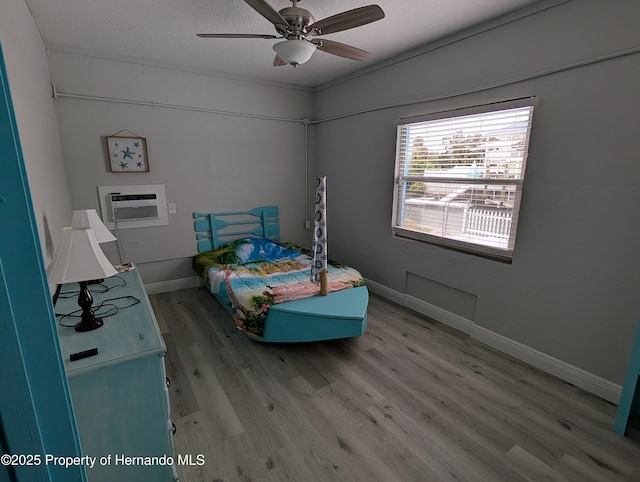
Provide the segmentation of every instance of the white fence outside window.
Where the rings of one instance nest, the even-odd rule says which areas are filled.
[[[512,217],[512,213],[508,211],[498,211],[473,208],[465,209],[463,225],[463,232],[475,235],[500,238],[501,239],[509,239],[511,229]]]

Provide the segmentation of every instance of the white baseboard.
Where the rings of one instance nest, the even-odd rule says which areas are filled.
[[[621,394],[621,386],[535,349],[475,324],[470,320],[414,297],[397,291],[370,280],[366,280],[367,286],[372,292],[413,310],[437,321],[470,335],[470,337],[554,376],[583,389],[617,405]]]
[[[366,279],[366,284],[371,291],[399,304],[456,329],[466,334],[470,334],[473,324],[473,322],[461,316],[448,311],[412,296],[401,293],[373,281]]]
[[[594,394],[617,405],[621,394],[622,387],[610,381],[544,353],[487,329],[474,324],[470,336],[475,339],[491,347],[508,354],[524,362]]]
[[[187,288],[194,288],[199,287],[200,279],[197,275],[192,277],[153,283],[145,284],[145,288],[148,294],[156,294],[166,292],[174,291]]]

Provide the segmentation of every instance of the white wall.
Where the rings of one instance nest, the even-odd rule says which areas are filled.
[[[3,0],[0,4],[0,42],[4,56],[20,140],[26,168],[45,264],[51,260],[55,246],[58,242],[62,226],[69,225],[71,218],[71,204],[54,105],[50,93],[48,65],[44,44],[27,7],[23,0]]]
[[[169,214],[169,226],[119,230],[117,235],[122,242],[126,260],[137,262],[146,284],[192,277],[191,259],[196,250],[192,213],[245,209],[261,205],[280,205],[282,238],[305,245],[310,243],[311,236],[304,230],[305,168],[303,117],[311,117],[312,93],[307,90],[286,86],[260,84],[199,73],[174,70],[166,67],[53,49],[49,57],[52,77],[58,91],[68,94],[125,100],[131,103],[72,98],[62,95],[56,102],[74,209],[98,207],[97,185],[164,184],[168,203],[177,203],[177,214]],[[110,173],[107,167],[104,138],[125,129],[147,139],[150,173]],[[118,261],[115,242],[104,247],[112,261]],[[140,105],[152,101],[156,106]]]
[[[640,203],[640,151],[637,140],[640,117],[638,87],[640,80],[640,31],[635,23],[640,16],[640,2],[630,0],[610,2],[572,1],[466,38],[461,37],[403,61],[320,89],[315,98],[318,172],[329,176],[331,256],[358,267],[366,277],[401,294],[406,294],[577,368],[616,383],[622,383],[640,304],[640,225],[637,214]],[[395,118],[531,95],[536,95],[541,102],[535,113],[517,242],[512,265],[392,237],[391,222],[395,145]]]

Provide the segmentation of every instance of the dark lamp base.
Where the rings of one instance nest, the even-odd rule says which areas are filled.
[[[79,332],[85,332],[97,329],[103,326],[103,322],[101,318],[96,318],[92,309],[91,309],[93,302],[93,298],[87,287],[87,281],[80,281],[80,293],[78,299],[78,304],[82,309],[81,321],[75,325],[75,330]]]
[[[76,331],[81,332],[85,332],[94,330],[99,328],[103,326],[103,321],[99,318],[95,318],[88,320],[83,320],[77,323],[74,327]]]

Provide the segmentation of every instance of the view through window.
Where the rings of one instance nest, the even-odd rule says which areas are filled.
[[[521,195],[525,172],[533,110],[532,99],[508,103],[509,109],[499,104],[477,109],[471,114],[448,113],[398,124],[397,139],[393,221],[393,230],[396,235],[448,246],[505,260],[511,260],[515,243]]]

